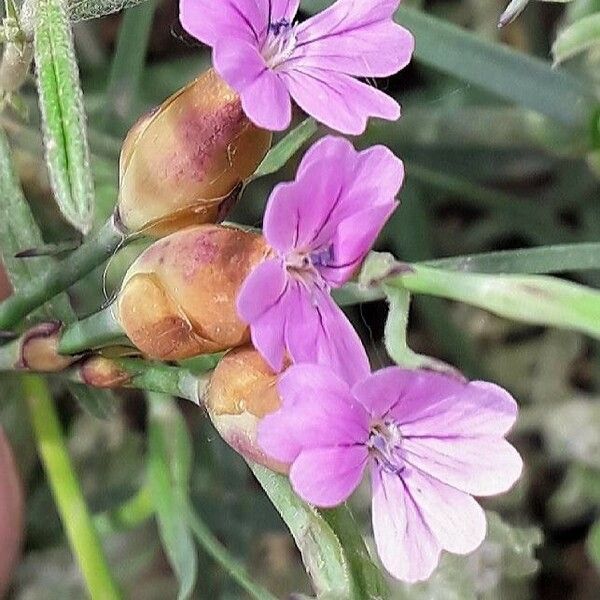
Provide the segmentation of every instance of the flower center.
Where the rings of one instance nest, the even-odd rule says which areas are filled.
[[[370,433],[367,445],[372,457],[377,461],[382,468],[391,473],[398,474],[404,469],[404,462],[401,455],[402,445],[402,436],[399,425],[392,421],[386,421],[384,422],[376,422],[371,425]]]
[[[291,57],[296,46],[297,41],[296,34],[296,26],[289,22],[285,17],[277,21],[269,24],[268,32],[261,53],[268,67],[274,69]]]

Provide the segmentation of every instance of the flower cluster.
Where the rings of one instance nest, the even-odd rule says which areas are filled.
[[[390,367],[371,373],[367,354],[355,329],[330,294],[354,276],[392,212],[405,175],[402,161],[383,145],[357,151],[347,139],[327,134],[305,153],[293,181],[277,185],[267,202],[262,233],[214,223],[228,195],[248,176],[268,147],[271,131],[288,128],[292,118],[292,98],[307,114],[343,134],[361,134],[371,116],[394,120],[401,115],[397,101],[357,78],[390,76],[410,62],[414,44],[411,34],[392,20],[400,0],[339,0],[313,18],[296,22],[299,0],[181,0],[181,21],[186,30],[212,49],[218,99],[206,114],[192,111],[203,141],[197,152],[187,143],[187,154],[168,168],[183,182],[173,193],[177,210],[165,225],[177,231],[149,247],[130,268],[116,303],[119,322],[140,351],[159,359],[175,360],[229,349],[214,373],[206,400],[209,414],[223,438],[248,458],[288,474],[297,495],[316,506],[331,507],[347,500],[369,470],[372,489],[372,522],[377,549],[383,565],[394,577],[411,582],[427,578],[436,566],[442,550],[462,554],[472,552],[486,536],[485,513],[473,497],[497,494],[510,488],[521,474],[521,457],[504,438],[517,416],[517,404],[505,390],[486,382],[469,382],[452,375]],[[142,155],[136,163],[129,157],[150,126],[186,131],[184,114],[179,110],[166,111],[160,121],[150,116],[133,131],[123,153],[122,176],[145,190],[144,179],[131,174],[161,171]],[[156,205],[156,215],[135,226],[162,223],[164,207]],[[209,102],[203,94],[191,104]],[[134,221],[125,205],[122,216]],[[238,150],[229,157],[232,139]],[[226,131],[217,124],[223,116]]]

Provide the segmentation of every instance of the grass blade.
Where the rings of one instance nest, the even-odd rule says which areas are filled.
[[[195,585],[197,574],[197,556],[191,532],[187,522],[188,488],[192,457],[192,450],[185,422],[171,399],[159,394],[149,394],[149,443],[148,482],[156,511],[160,535],[169,560],[179,581],[179,600],[190,598]]]
[[[372,253],[365,263],[361,276],[362,287],[397,286],[411,292],[435,296],[469,304],[483,309],[505,318],[535,324],[577,330],[600,340],[600,291],[556,278],[537,275],[493,275],[452,271],[415,264],[398,263],[391,255]]]
[[[88,233],[92,225],[94,204],[94,193],[87,138],[86,121],[71,28],[65,4],[60,0],[40,0],[36,8],[36,20],[34,36],[34,50],[39,98],[43,124],[46,156],[52,188],[61,213],[72,225],[84,234]]]
[[[128,9],[124,15],[111,68],[109,81],[105,99],[104,122],[106,129],[120,133],[119,126],[131,124],[130,116],[135,106],[144,66],[156,4],[155,0],[151,0],[141,5]]]
[[[311,118],[307,118],[290,132],[278,143],[267,154],[251,178],[250,181],[276,172],[283,167],[294,154],[316,133],[318,126],[316,122]]]
[[[423,264],[440,268],[465,272],[531,274],[556,273],[570,271],[600,270],[600,242],[589,242],[591,243],[565,244],[513,250],[508,250],[439,259],[425,262]]]
[[[595,13],[579,20],[560,32],[555,41],[552,47],[552,53],[555,66],[571,58],[584,51],[600,45],[600,13]]]
[[[397,11],[397,21],[411,30],[416,39],[415,57],[418,61],[462,80],[478,86],[503,98],[546,115],[566,125],[575,126],[586,125],[596,104],[591,91],[578,79],[563,71],[552,69],[551,64],[499,44],[491,43],[450,23],[416,10],[403,7]]]

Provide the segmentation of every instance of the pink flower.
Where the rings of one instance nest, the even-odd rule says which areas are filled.
[[[313,365],[293,365],[281,377],[278,385],[282,403],[280,410],[263,418],[257,439],[265,452],[277,460],[291,464],[290,479],[295,491],[305,500],[318,506],[329,507],[345,501],[360,483],[366,467],[370,466],[372,486],[372,519],[376,545],[383,564],[393,576],[409,582],[426,579],[438,563],[441,549],[462,555],[473,551],[484,539],[486,528],[484,512],[472,496],[488,496],[508,490],[520,476],[522,459],[504,437],[516,419],[518,405],[506,391],[490,383],[477,381],[466,383],[446,375],[423,371],[410,371],[395,367],[380,370],[351,387],[325,367]]]
[[[400,114],[399,106],[393,99],[373,87],[359,81],[354,77],[385,77],[396,73],[410,61],[415,43],[410,32],[393,22],[392,16],[400,0],[339,0],[321,13],[299,24],[293,23],[300,0],[180,0],[180,17],[183,27],[197,39],[213,48],[213,62],[216,70],[240,95],[244,111],[255,124],[266,129],[283,130],[289,126],[291,118],[291,96],[301,108],[321,122],[343,133],[358,134],[364,130],[370,115],[396,121]]]
[[[403,182],[403,163],[382,145],[357,153],[349,141],[340,138],[325,137],[311,147],[302,160],[295,181],[278,185],[269,199],[263,223],[263,233],[277,255],[258,265],[246,279],[238,297],[238,313],[250,326],[253,344],[276,372],[281,370],[286,350],[294,362],[308,362],[331,365],[341,376],[351,382],[369,373],[368,361],[361,341],[348,320],[330,296],[330,288],[342,285],[353,275],[396,205],[394,198]]]

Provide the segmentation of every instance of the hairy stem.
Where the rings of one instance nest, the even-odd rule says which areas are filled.
[[[112,576],[97,532],[95,528],[67,450],[56,409],[46,383],[38,376],[28,375],[24,377],[23,384],[32,427],[41,459],[71,547],[81,569],[89,595],[93,599],[111,600],[122,598],[121,594]]]
[[[68,257],[48,270],[42,277],[31,280],[19,293],[12,296],[0,304],[0,329],[9,329],[15,326],[28,314],[76,282],[110,257],[127,238],[114,216],[92,237],[88,240]]]

